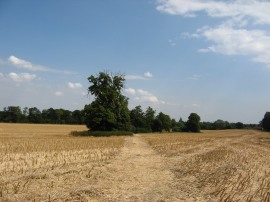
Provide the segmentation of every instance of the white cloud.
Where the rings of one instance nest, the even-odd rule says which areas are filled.
[[[141,89],[137,89],[136,92],[140,95],[145,96],[150,95],[152,94],[148,92]]]
[[[253,56],[253,60],[268,65],[270,68],[270,35],[263,31],[259,30],[234,29],[233,28],[221,26],[216,28],[207,28],[201,31],[201,36],[205,37],[209,41],[213,42],[213,44],[207,48],[198,50],[201,52],[214,52],[223,54],[228,55],[248,55]]]
[[[132,88],[129,88],[125,89],[125,92],[131,95],[135,95],[136,94],[136,90]]]
[[[76,83],[68,82],[68,87],[72,89],[78,89],[82,88],[82,84],[78,83]]]
[[[58,70],[46,67],[39,65],[33,64],[30,62],[23,59],[21,59],[15,56],[9,56],[7,64],[8,64],[17,68],[22,69],[33,71],[38,71],[51,72],[58,73],[71,74],[74,72]],[[4,64],[5,63],[0,63],[0,64]]]
[[[142,76],[136,75],[128,75],[124,77],[126,78],[124,79],[129,80],[146,80],[148,79]]]
[[[89,94],[86,92],[82,92],[83,97],[84,96],[87,96]]]
[[[14,66],[18,68],[23,69],[34,71],[51,71],[48,68],[37,65],[33,65],[32,63],[16,57],[14,56],[10,56],[8,59],[9,63]]]
[[[14,81],[17,82],[31,81],[35,79],[37,76],[35,74],[23,73],[19,74],[12,72],[8,74],[8,77]]]
[[[197,30],[196,34],[185,33],[181,34],[186,38],[203,37],[213,44],[209,46],[198,50],[199,52],[204,53],[213,52],[228,55],[240,55],[251,56],[255,62],[263,63],[270,67],[270,34],[265,31],[259,30],[257,25],[266,25],[270,24],[270,1],[254,0],[233,0],[229,1],[199,0],[159,0],[157,6],[158,11],[174,15],[180,15],[188,17],[194,17],[201,12],[205,12],[210,17],[224,19],[216,28],[206,27]],[[261,29],[264,27],[260,26]]]
[[[55,93],[56,94],[54,95],[59,97],[64,95],[64,93],[60,91],[56,91]]]
[[[143,76],[139,75],[129,75],[125,76],[125,79],[128,80],[148,80],[153,77],[152,73],[150,72],[145,72]]]
[[[159,103],[159,101],[157,97],[151,93],[147,91],[141,89],[137,89],[129,88],[124,90],[126,91],[125,92],[131,96],[133,96],[134,99],[139,102],[148,103]]]
[[[167,104],[165,101],[161,100],[160,103],[163,104]]]
[[[148,72],[146,72],[145,71],[144,76],[148,78],[152,78],[153,77],[152,73]]]
[[[270,1],[248,0],[234,0],[223,2],[225,1],[203,0],[159,0],[156,8],[161,12],[163,12],[174,15],[182,15],[188,17],[195,17],[198,12],[204,11],[208,16],[218,18],[229,18],[233,19],[233,21],[237,22],[241,21],[246,23],[249,21],[255,24],[270,24]]]
[[[157,103],[159,102],[158,98],[156,96],[152,95],[145,95],[147,96],[143,96],[139,97],[139,100],[138,101],[142,102]]]
[[[173,40],[169,39],[168,41],[169,43],[172,47],[175,46],[176,46],[176,44]]]
[[[4,76],[1,72],[0,75],[0,79],[4,79]]]

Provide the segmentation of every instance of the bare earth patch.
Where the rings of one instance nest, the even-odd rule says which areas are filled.
[[[99,190],[103,190],[103,195],[102,200],[109,201],[173,201],[177,200],[177,190],[173,190],[173,174],[166,167],[166,165],[162,157],[155,152],[145,141],[142,137],[138,136],[126,138],[125,145],[120,155],[107,167],[106,172],[103,172],[101,179],[96,186]]]

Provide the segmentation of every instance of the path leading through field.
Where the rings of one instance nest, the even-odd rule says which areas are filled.
[[[163,201],[180,201],[187,198],[182,195],[181,190],[174,189],[173,177],[174,177],[171,171],[166,166],[166,161],[152,149],[139,134],[126,139],[125,145],[120,155],[110,164],[106,166],[106,170],[102,173],[96,186],[97,190],[102,190],[102,194],[98,201]]]

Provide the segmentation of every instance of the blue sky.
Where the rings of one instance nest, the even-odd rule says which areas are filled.
[[[49,0],[45,1],[37,0],[1,0],[0,5],[0,109],[7,106],[36,107],[41,109],[50,108],[81,109],[94,98],[87,96],[88,81],[86,77],[104,70],[126,74],[126,85],[122,92],[129,98],[129,104],[130,110],[139,104],[144,108],[150,106],[169,115],[178,120],[181,116],[185,121],[191,112],[197,112],[203,121],[227,120],[231,122],[241,121],[245,123],[257,123],[262,119],[265,112],[270,110],[270,95],[269,91],[270,81],[270,2],[259,0],[237,0],[225,1],[203,0],[116,0],[112,1],[94,0],[90,1],[86,0]]]

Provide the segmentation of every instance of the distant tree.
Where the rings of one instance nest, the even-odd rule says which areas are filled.
[[[84,122],[84,114],[82,110],[75,110],[74,112],[73,110],[71,117],[72,115],[71,122],[73,124],[83,124]]]
[[[29,111],[28,107],[24,107],[22,113],[22,122],[26,123],[29,122],[28,119]]]
[[[62,109],[61,108],[62,112],[61,121],[63,124],[68,124],[72,123],[72,112],[68,110]]]
[[[191,113],[189,117],[188,118],[188,122],[187,120],[186,127],[187,131],[194,132],[200,132],[200,117],[199,115],[195,113]]]
[[[41,123],[42,121],[42,115],[40,111],[40,110],[35,107],[31,108],[29,108],[28,111],[28,122],[33,123]]]
[[[155,118],[153,122],[153,124],[152,128],[153,132],[162,132],[162,127],[163,129],[162,124],[162,123],[160,119],[156,118]]]
[[[224,130],[226,128],[226,124],[223,120],[219,119],[217,120],[213,123],[215,131],[216,130]]]
[[[173,118],[171,121],[171,127],[173,131],[178,131],[176,130],[177,128],[177,121]]]
[[[262,121],[261,120],[261,124],[264,130],[266,131],[270,131],[270,112],[266,112]]]
[[[164,130],[169,132],[171,128],[171,120],[170,116],[165,114],[161,112],[156,116],[156,119],[154,121],[154,130],[157,131],[162,132],[160,131]]]
[[[235,128],[239,129],[243,129],[244,128],[244,124],[242,122],[238,122],[235,124]]]
[[[4,110],[2,114],[3,118],[3,122],[17,123],[21,122],[22,118],[22,112],[19,106],[9,106],[6,108],[4,108]]]
[[[60,121],[61,112],[59,110],[51,108],[43,110],[42,111],[42,118],[44,123],[58,124],[62,123]]]
[[[180,130],[181,131],[185,131],[186,129],[186,125],[185,127],[186,124],[182,119],[181,117],[178,122],[178,126]]]
[[[214,124],[210,122],[200,122],[200,128],[203,130],[213,130],[214,128]]]
[[[225,123],[225,128],[223,129],[232,129],[232,124],[227,121],[223,122]]]
[[[130,111],[130,117],[131,123],[134,128],[134,132],[138,133],[139,132],[147,132],[146,127],[145,129],[146,125],[146,121],[145,119],[143,109],[142,111],[141,106],[136,106],[135,108]]]
[[[150,107],[149,106],[146,110],[144,115],[145,119],[145,124],[146,124],[145,126],[148,132],[152,132],[153,131],[153,127],[155,118],[155,115],[156,111]]]
[[[0,111],[0,122],[4,122],[4,112],[2,111]]]
[[[178,122],[174,122],[176,121],[173,119],[172,120],[172,130],[175,132],[182,132],[186,130],[185,127],[185,123],[182,119],[181,117]]]
[[[122,95],[121,91],[124,86],[125,79],[123,75],[118,74],[114,75],[112,74],[110,75],[106,72],[101,72],[96,76],[92,75],[87,79],[91,84],[89,88],[88,87],[88,92],[95,96],[95,100],[90,104],[85,106],[84,110],[86,117],[86,126],[92,130],[110,131],[113,130],[128,130],[130,126],[130,119],[128,107],[128,99],[123,95]]]

